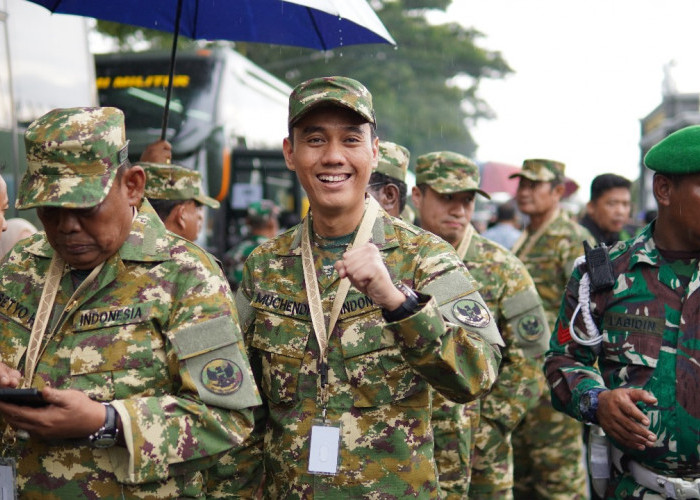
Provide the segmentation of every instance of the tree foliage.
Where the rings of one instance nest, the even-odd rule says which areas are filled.
[[[253,61],[293,86],[311,77],[341,74],[355,78],[364,83],[373,95],[380,137],[406,146],[414,157],[429,151],[450,150],[473,156],[476,146],[468,128],[478,120],[492,117],[491,108],[477,93],[481,78],[501,78],[512,71],[500,53],[480,46],[481,33],[453,22],[437,25],[428,22],[427,13],[431,10],[445,11],[451,0],[372,0],[372,4],[382,21],[397,43],[397,47],[376,44],[345,47],[324,52],[301,48],[237,42],[236,48]],[[123,41],[133,34],[133,27],[130,35],[121,34]],[[169,39],[158,33],[161,42]]]

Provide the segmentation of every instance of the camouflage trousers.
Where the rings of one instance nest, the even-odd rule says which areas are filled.
[[[469,498],[483,500],[491,499],[508,500],[513,499],[513,452],[511,436],[511,432],[496,422],[482,416],[475,438],[476,443],[472,460],[472,474],[469,492]]]
[[[512,438],[514,454],[514,496],[516,500],[550,499],[555,500],[582,500],[587,498],[587,479],[583,461],[582,424],[574,419],[554,409],[550,401],[549,391],[545,391],[537,406],[528,412],[524,419],[515,430]]]

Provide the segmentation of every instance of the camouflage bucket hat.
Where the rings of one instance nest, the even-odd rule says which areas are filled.
[[[150,199],[171,200],[195,200],[200,203],[215,209],[221,205],[217,200],[203,194],[202,180],[199,173],[181,166],[166,164],[144,162],[139,164],[146,172],[145,196]]]
[[[323,104],[332,104],[345,107],[357,113],[370,123],[376,126],[376,121],[370,92],[359,82],[350,78],[339,76],[332,76],[308,80],[298,85],[291,93],[289,99],[289,110],[288,123],[291,128],[302,116],[316,106]]]
[[[16,205],[19,210],[42,206],[52,206],[68,208],[86,208],[95,206],[102,202],[111,188],[118,169],[128,159],[127,142],[125,138],[124,115],[120,109],[109,107],[79,107],[53,110],[34,121],[25,132],[27,170],[20,183]]]
[[[489,199],[490,195],[479,188],[480,178],[478,166],[468,158],[458,153],[443,151],[445,152],[433,152],[418,157],[416,165],[416,185],[426,184],[439,193],[446,194],[464,191],[474,191]]]
[[[545,159],[528,159],[524,161],[521,172],[510,175],[509,178],[519,177],[523,177],[533,181],[549,182],[554,181],[562,182],[564,178],[565,165],[561,162]]]
[[[373,171],[404,182],[406,178],[406,173],[410,158],[410,152],[404,147],[389,141],[379,141],[379,154],[378,165]]]

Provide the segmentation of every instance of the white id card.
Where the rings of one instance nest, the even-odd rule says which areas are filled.
[[[339,448],[340,440],[340,425],[327,422],[312,425],[310,440],[310,451],[308,468],[308,472],[314,474],[336,474],[338,469]]]

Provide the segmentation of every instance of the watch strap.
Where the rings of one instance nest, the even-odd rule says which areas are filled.
[[[391,311],[387,311],[386,309],[382,309],[382,315],[385,321],[390,323],[399,321],[408,317],[414,314],[419,304],[418,296],[414,291],[402,283],[398,283],[396,286],[406,297],[405,301],[397,308]]]

